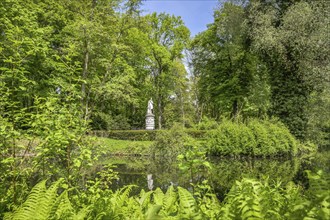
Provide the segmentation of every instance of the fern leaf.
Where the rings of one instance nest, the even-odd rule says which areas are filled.
[[[45,191],[44,196],[39,200],[39,204],[38,211],[40,220],[41,219],[49,219],[50,215],[53,209],[54,211],[53,206],[58,203],[56,203],[56,199],[58,195],[57,192],[59,184],[64,180],[62,178],[54,183]]]
[[[160,188],[158,188],[154,191],[153,195],[153,199],[155,203],[155,204],[160,205],[162,206],[163,202],[164,194]]]
[[[162,207],[162,205],[159,205],[155,204],[157,205],[152,205],[147,211],[145,217],[145,219],[150,220],[160,219],[159,215],[158,214],[160,210]]]
[[[146,192],[143,190],[141,190],[140,195],[138,201],[142,209],[147,209],[149,204],[151,203],[150,199],[152,194],[155,192],[151,191]]]
[[[179,203],[179,212],[182,218],[195,219],[199,219],[201,218],[198,208],[197,210],[196,202],[194,198],[191,193],[187,190],[181,187],[178,187]]]
[[[177,210],[176,201],[177,203],[177,195],[175,191],[173,186],[171,185],[167,190],[167,191],[164,196],[163,201],[163,206],[161,212],[163,216],[167,216],[172,214],[176,214]]]
[[[31,191],[27,199],[13,214],[11,219],[15,220],[19,220],[32,219],[30,220],[39,219],[45,219],[37,211],[39,207],[39,203],[43,198],[45,194],[46,188],[46,180],[39,182]]]

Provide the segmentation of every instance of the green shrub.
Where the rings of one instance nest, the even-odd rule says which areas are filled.
[[[205,139],[207,135],[207,131],[205,130],[198,130],[194,129],[190,128],[192,129],[186,129],[185,132],[192,137],[196,139]]]
[[[211,131],[208,138],[207,143],[209,151],[212,155],[230,155],[249,154],[253,154],[253,148],[255,144],[254,136],[250,130],[243,124],[235,123],[226,120],[221,123],[216,130]]]
[[[257,156],[262,156],[260,155],[269,156],[271,153],[272,155],[271,148],[272,144],[270,141],[270,140],[267,128],[264,125],[260,120],[251,120],[248,124],[249,129],[250,129],[255,137],[256,143],[254,150],[254,154]]]
[[[220,124],[216,130],[210,131],[208,133],[207,143],[208,151],[211,155],[244,155],[265,156],[289,154],[296,155],[297,151],[297,142],[286,127],[282,123],[275,121],[263,121],[254,119],[246,123],[239,123],[225,120]]]
[[[213,119],[207,118],[209,117],[204,116],[201,121],[202,122],[200,122],[194,126],[197,130],[207,130],[216,129],[218,125],[218,122]]]
[[[271,145],[271,147],[270,151],[274,154],[287,154],[296,155],[297,153],[297,142],[294,137],[290,132],[288,128],[282,123],[278,121],[272,120],[270,121],[264,121],[262,122],[268,131],[269,137],[272,141],[270,147]]]
[[[184,128],[181,124],[175,123],[172,128],[168,130],[162,130],[161,132],[157,132],[155,139],[155,142],[151,148],[152,154],[155,155],[172,158],[183,152],[186,146],[196,144],[190,136],[185,132]]]

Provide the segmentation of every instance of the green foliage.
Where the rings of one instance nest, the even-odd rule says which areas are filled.
[[[37,169],[40,169],[44,177],[50,175],[57,173],[62,169],[66,170],[63,177],[70,181],[78,176],[76,175],[82,167],[90,166],[93,159],[97,159],[91,154],[93,153],[88,138],[85,137],[85,133],[87,129],[85,121],[80,119],[81,115],[77,106],[61,102],[56,98],[52,98],[48,99],[36,99],[36,111],[39,112],[32,117],[33,121],[31,125],[32,134],[40,138],[40,143],[34,148],[36,156],[34,162]]]
[[[226,193],[230,190],[237,180],[241,180],[242,178],[261,179],[268,176],[269,182],[271,183],[278,180],[281,180],[283,186],[284,185],[296,178],[299,174],[299,169],[301,165],[300,159],[297,158],[292,160],[281,158],[283,159],[275,158],[277,159],[267,158],[254,158],[246,157],[241,159],[231,158],[217,158],[211,158],[212,169],[208,179],[210,183],[215,183],[212,185],[215,191],[219,192],[218,196],[220,199],[224,199]]]
[[[86,125],[79,112],[74,104],[67,104],[65,100],[61,100],[56,97],[51,97],[47,99],[41,98],[35,98],[35,103],[33,108],[24,108],[18,111],[8,110],[3,113],[6,117],[0,116],[2,124],[0,131],[1,147],[1,179],[6,180],[1,182],[1,210],[6,210],[11,206],[20,203],[24,197],[33,179],[44,178],[57,179],[62,176],[70,184],[74,183],[81,178],[80,170],[91,165],[91,162],[97,158],[98,154],[95,149],[91,149],[90,139],[85,136],[86,129]]]
[[[185,132],[184,127],[180,124],[174,124],[172,128],[168,130],[163,130],[162,132],[158,132],[156,136],[155,141],[151,148],[151,152],[153,154],[151,155],[164,157],[170,159],[185,151],[186,147],[189,146],[193,145],[194,140]]]
[[[65,190],[59,197],[57,192],[63,180],[61,179],[51,185],[47,190],[46,185],[46,180],[40,182],[33,188],[28,197],[26,201],[16,210],[12,213],[6,214],[4,218],[8,220],[15,219],[19,220],[20,219],[50,219],[73,218],[74,211],[68,198],[68,192]]]
[[[311,94],[308,109],[309,113],[308,130],[307,136],[308,134],[308,140],[316,144],[321,148],[325,149],[329,149],[330,143],[330,135],[329,137],[330,129],[330,118],[329,114],[325,114],[330,108],[330,86],[325,87],[324,91],[319,93],[315,93]]]
[[[182,154],[178,155],[177,158],[179,162],[179,168],[184,172],[189,172],[190,174],[190,178],[192,183],[194,183],[194,177],[196,173],[202,173],[203,171],[209,173],[210,169],[212,168],[210,163],[206,160],[206,152],[201,150],[200,150],[198,146],[194,145],[195,146],[189,146],[187,150]]]
[[[158,133],[166,132],[166,130],[112,130],[108,131],[100,130],[94,130],[92,131],[88,131],[88,134],[94,136],[113,139],[120,140],[141,141],[153,141],[155,140]],[[192,137],[196,139],[205,139],[207,131],[205,130],[199,130],[192,128],[188,128],[190,129],[184,129],[184,131]]]
[[[190,32],[185,26],[181,18],[171,15],[163,13],[158,14],[154,13],[145,17],[148,29],[147,31],[149,40],[148,40],[150,51],[150,61],[147,65],[150,70],[149,77],[146,79],[150,82],[151,90],[149,95],[155,99],[155,106],[156,120],[158,123],[158,128],[161,129],[164,123],[164,116],[168,116],[167,123],[168,126],[173,125],[173,117],[174,109],[180,113],[176,114],[181,116],[179,118],[184,124],[186,119],[184,111],[185,112],[186,107],[184,107],[186,100],[182,100],[185,95],[187,98],[186,89],[188,85],[186,78],[185,79],[186,72],[183,66],[182,57],[182,53],[188,43]],[[174,100],[171,102],[168,97],[174,97]],[[166,105],[169,105],[166,110]]]
[[[220,219],[226,217],[230,219],[326,219],[330,216],[329,197],[329,176],[324,176],[321,171],[316,174],[310,175],[309,176],[310,187],[306,196],[301,195],[302,192],[299,186],[296,186],[292,183],[288,184],[285,189],[281,188],[280,183],[270,184],[268,180],[262,181],[262,182],[251,179],[243,179],[241,182],[237,181],[226,197],[223,207],[221,207],[221,212]],[[312,193],[315,196],[311,196]]]
[[[307,123],[311,119],[316,122],[311,116],[313,116],[308,108],[311,95],[320,94],[327,88],[326,83],[327,73],[329,69],[329,62],[327,36],[326,24],[329,23],[328,8],[327,3],[320,1],[275,1],[267,3],[264,1],[252,1],[247,8],[247,22],[250,26],[249,33],[249,40],[251,40],[251,49],[259,54],[259,56],[267,65],[269,71],[271,90],[271,101],[270,115],[279,117],[296,137],[303,140],[307,138],[308,128]],[[314,108],[318,109],[318,106],[313,104]],[[323,113],[321,113],[321,118],[324,118]]]
[[[254,53],[247,49],[246,35],[249,28],[245,22],[244,9],[243,5],[237,5],[232,2],[225,2],[222,7],[215,11],[214,16],[214,22],[208,26],[207,30],[197,35],[192,42],[192,63],[197,85],[197,95],[202,114],[215,118],[226,117],[236,117],[240,115],[249,116],[256,115],[261,116],[267,110],[268,86],[267,81],[265,76],[267,71],[263,64]],[[258,91],[254,90],[258,87]]]
[[[194,194],[183,188],[170,186],[164,194],[159,188],[153,191],[145,192],[143,189],[138,195],[132,196],[130,194],[133,186],[128,186],[113,192],[106,190],[99,191],[88,196],[90,198],[84,208],[73,206],[69,199],[70,195],[66,189],[58,195],[59,186],[66,188],[65,184],[61,184],[61,180],[54,183],[47,189],[44,180],[35,186],[24,203],[14,211],[5,215],[5,219],[126,219],[238,219],[276,219],[280,220],[289,219],[326,219],[330,216],[329,189],[328,187],[330,182],[329,176],[320,171],[316,173],[307,172],[309,181],[309,189],[304,194],[300,187],[295,185],[291,182],[284,189],[279,182],[271,183],[266,179],[261,181],[245,178],[235,183],[221,204],[216,197],[211,191],[206,181],[196,187],[196,193]]]
[[[261,156],[288,155],[297,155],[297,142],[286,127],[282,123],[274,121],[269,121],[251,120],[245,124],[243,123],[238,123],[224,120],[217,129],[209,132],[209,137],[207,141],[208,151],[211,155],[236,155],[243,154],[241,155]]]
[[[100,113],[93,113],[92,117],[91,118],[91,129],[94,130],[127,130],[131,128],[131,126],[128,122],[128,120],[127,118],[122,116],[123,115],[118,115],[114,117],[113,117],[108,113],[106,114],[102,112],[98,112]]]
[[[199,130],[205,130],[216,129],[218,126],[218,122],[213,119],[209,118],[205,116],[204,116],[201,121],[200,123],[199,121],[199,123],[195,125],[195,128]]]
[[[292,136],[287,128],[281,122],[274,120],[268,121],[252,120],[248,122],[248,126],[252,131],[255,137],[257,143],[257,147],[255,150],[255,155],[260,155],[267,156],[275,154],[286,154],[297,155],[297,142],[293,136]]]
[[[292,134],[300,140],[304,141],[308,139],[326,146],[328,142],[329,125],[326,110],[329,105],[328,77],[329,67],[329,54],[327,25],[329,21],[328,4],[324,1],[286,1],[278,0],[272,1],[256,0],[254,1],[229,1],[222,4],[215,10],[214,20],[205,31],[200,33],[191,42],[191,60],[197,101],[196,106],[199,119],[204,115],[219,119],[223,117],[232,118],[243,115],[243,119],[250,117],[257,117],[262,118],[266,116],[277,117],[287,126]]]
[[[249,155],[253,155],[253,151],[255,147],[255,139],[252,132],[248,128],[245,124],[236,123],[229,121],[223,121],[216,130],[210,131],[208,141],[207,139],[208,152],[213,155],[237,155],[242,154]]]
[[[185,129],[186,133],[193,138],[199,140],[203,140],[205,139],[207,135],[207,131],[205,130],[199,130],[192,128],[188,128],[190,129]]]

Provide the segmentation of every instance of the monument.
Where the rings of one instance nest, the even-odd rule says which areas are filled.
[[[152,97],[148,102],[147,112],[146,117],[146,130],[154,130],[155,128],[155,115],[153,113],[153,104]]]

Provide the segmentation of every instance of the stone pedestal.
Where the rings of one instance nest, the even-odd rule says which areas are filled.
[[[146,130],[154,130],[155,128],[155,115],[151,113],[147,113],[146,118]]]

